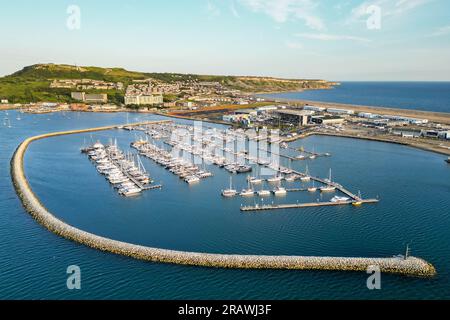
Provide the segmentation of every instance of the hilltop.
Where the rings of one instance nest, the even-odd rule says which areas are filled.
[[[218,82],[224,87],[231,90],[239,90],[244,93],[251,93],[296,91],[308,89],[328,89],[337,84],[321,80],[295,79],[282,79],[270,77],[205,75],[170,73],[152,73],[129,71],[122,68],[109,68],[77,66],[58,64],[36,64],[25,68],[10,75],[0,78],[0,97],[14,103],[23,103],[44,101],[55,102],[71,102],[70,94],[73,90],[65,88],[51,88],[50,85],[53,80],[70,79],[85,79],[98,80],[115,83],[120,82],[126,86],[136,80],[152,79],[164,83],[173,83],[179,81]],[[108,93],[111,102],[123,102],[124,90],[103,90],[102,92]],[[86,90],[93,92],[98,92],[98,90]]]

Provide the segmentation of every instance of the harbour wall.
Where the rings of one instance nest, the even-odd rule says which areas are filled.
[[[17,193],[27,212],[38,222],[50,231],[62,237],[95,249],[147,261],[206,267],[256,269],[281,269],[304,270],[366,271],[369,266],[378,266],[382,272],[411,276],[426,277],[431,277],[436,274],[436,270],[431,264],[420,258],[410,257],[407,260],[395,257],[387,258],[328,257],[300,256],[273,256],[255,255],[221,254],[179,251],[143,246],[119,241],[99,236],[76,228],[59,219],[49,212],[33,192],[24,172],[24,155],[29,145],[34,141],[51,137],[114,129],[120,126],[103,127],[52,133],[31,137],[22,142],[16,150],[11,161],[11,176]],[[153,122],[133,124],[134,125],[148,124]]]

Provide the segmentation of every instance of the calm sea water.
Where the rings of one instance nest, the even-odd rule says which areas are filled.
[[[45,132],[123,123],[127,120],[125,114],[83,114],[23,115],[23,120],[17,121],[15,112],[9,112],[12,128],[0,127],[0,298],[28,299],[222,299],[425,299],[450,298],[450,178],[450,168],[439,155],[398,145],[330,137],[314,137],[295,142],[292,146],[332,153],[332,157],[308,161],[310,173],[326,177],[331,166],[335,180],[352,190],[359,190],[367,197],[380,197],[380,204],[356,207],[317,208],[248,214],[241,213],[239,207],[245,201],[252,203],[260,200],[222,199],[219,191],[229,184],[226,171],[210,166],[216,177],[191,187],[147,159],[142,160],[154,179],[164,185],[163,190],[146,192],[141,197],[130,199],[120,198],[79,149],[85,139],[106,141],[116,137],[122,149],[127,150],[135,137],[133,133],[118,130],[89,134],[50,138],[32,143],[25,159],[26,173],[34,190],[51,212],[72,225],[97,234],[133,243],[172,249],[223,253],[352,256],[384,257],[403,252],[407,243],[411,244],[414,255],[425,258],[436,266],[439,274],[434,280],[382,275],[382,291],[369,291],[366,287],[367,276],[363,273],[263,270],[225,270],[151,263],[100,252],[60,238],[40,226],[23,210],[10,182],[9,162],[15,148],[26,137]],[[66,288],[66,267],[75,264],[82,269],[82,290],[74,292]],[[320,194],[295,193],[281,199],[265,200],[279,202],[316,201]],[[149,115],[130,115],[130,120],[157,119]],[[233,181],[239,189],[245,186],[244,176],[238,176]],[[294,162],[295,169],[304,170],[306,162]]]
[[[301,92],[296,92],[265,95],[265,96],[274,98],[295,99],[336,103],[395,108],[420,110],[440,112],[450,112],[450,82],[344,82],[339,86],[330,90],[317,90]]]

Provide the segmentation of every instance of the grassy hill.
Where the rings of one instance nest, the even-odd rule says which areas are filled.
[[[148,73],[129,71],[119,68],[81,67],[68,65],[46,64],[38,64],[30,66],[10,75],[0,78],[0,98],[7,99],[13,103],[22,103],[46,101],[51,102],[71,102],[70,93],[74,89],[50,88],[50,84],[53,79],[90,79],[124,83],[125,87],[134,80],[140,80],[151,78],[167,83],[190,80],[219,82],[227,88],[240,90],[244,92],[266,92],[293,91],[305,89],[326,89],[335,84],[320,80],[288,79],[281,79],[265,77],[244,77],[164,73]],[[123,101],[124,91],[111,90],[102,92],[108,93],[111,102],[117,103]],[[94,89],[87,92],[96,92]]]

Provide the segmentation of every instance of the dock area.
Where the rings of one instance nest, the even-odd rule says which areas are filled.
[[[242,206],[240,210],[244,212],[267,211],[271,210],[290,209],[294,209],[314,207],[336,206],[349,205],[356,203],[365,204],[376,203],[380,201],[377,199],[364,199],[366,200],[357,201],[353,200],[353,201],[329,202],[322,202],[304,203],[290,204],[268,205]]]
[[[329,153],[319,153],[312,151],[305,150],[302,146],[301,148],[288,147],[288,149],[295,151],[299,151],[310,156],[319,157],[328,157],[332,155]]]

